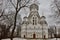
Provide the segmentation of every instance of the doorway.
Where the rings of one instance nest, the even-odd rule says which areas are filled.
[[[33,34],[33,38],[36,38],[36,34]]]
[[[44,40],[46,38],[45,34],[44,36]]]
[[[25,34],[24,37],[25,39]]]

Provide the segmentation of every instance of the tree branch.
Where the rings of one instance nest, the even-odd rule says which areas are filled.
[[[2,21],[6,19],[10,20],[9,19],[8,16],[9,16],[14,14],[10,14],[6,15],[3,15],[3,19],[0,19],[0,21]]]
[[[17,15],[21,8],[25,7],[26,5],[26,4],[23,6],[19,7],[19,10],[18,8],[18,4],[19,4],[18,0],[17,0],[16,11],[14,18],[14,24],[11,35],[11,40],[13,40],[13,37],[14,31],[16,27],[16,24],[17,20],[16,22],[17,18]],[[28,3],[28,2],[27,1],[27,3]]]
[[[57,0],[54,0],[54,2],[58,10],[58,14],[59,12],[58,17],[60,13],[60,9],[58,7],[57,2],[56,4]]]
[[[4,10],[3,11],[0,16],[0,18],[3,16]]]
[[[10,1],[11,3],[14,7],[15,8],[16,8],[14,4],[13,5],[12,1]]]
[[[19,12],[21,8],[27,7],[29,7],[25,5],[27,4],[31,1],[29,0],[27,2],[25,1],[27,3],[20,7],[19,8],[17,11]]]
[[[21,8],[27,7],[29,7],[25,5],[21,7],[20,7],[17,12],[19,12]]]

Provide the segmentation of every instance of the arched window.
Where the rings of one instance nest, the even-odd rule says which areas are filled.
[[[35,17],[35,26],[37,23],[37,17]]]
[[[33,26],[34,24],[34,19],[33,21]]]
[[[33,18],[33,26],[34,24],[34,16]]]
[[[36,25],[37,23],[37,17],[33,17],[33,25]]]

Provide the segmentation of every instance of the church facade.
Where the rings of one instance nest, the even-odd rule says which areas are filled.
[[[37,4],[33,4],[31,5],[30,6],[30,13],[28,17],[25,16],[23,19],[23,21],[21,27],[21,37],[24,38],[48,38],[48,25],[45,19],[46,19],[45,16],[41,16],[41,18],[38,12],[39,8]]]

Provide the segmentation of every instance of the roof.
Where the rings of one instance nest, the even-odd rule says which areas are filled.
[[[26,18],[27,18],[27,16],[23,17]]]
[[[44,16],[40,17],[45,19],[47,17]]]
[[[30,13],[28,17],[28,18],[34,16]],[[40,16],[38,12],[36,16],[39,18],[40,18]]]

